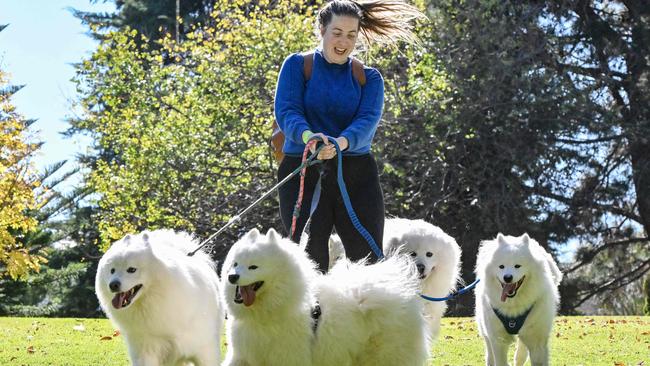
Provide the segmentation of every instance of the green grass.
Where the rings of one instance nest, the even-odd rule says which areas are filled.
[[[97,365],[116,366],[129,365],[126,349],[122,337],[114,333],[114,329],[108,321],[103,319],[0,318],[0,365],[59,366],[80,366]],[[551,365],[608,365],[613,366],[650,365],[650,317],[557,317],[551,340]],[[483,365],[483,344],[478,335],[474,321],[470,318],[444,318],[440,337],[434,346],[432,365]],[[511,348],[511,360],[514,347]]]

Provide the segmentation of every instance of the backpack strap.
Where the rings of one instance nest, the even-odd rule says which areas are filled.
[[[366,80],[366,76],[364,71],[364,67],[363,63],[359,60],[353,57],[352,62],[352,74],[362,87],[365,86]]]
[[[352,62],[352,73],[354,77],[359,83],[362,87],[365,86],[366,80],[363,63],[359,60],[353,57]],[[303,73],[305,81],[309,80],[311,77],[313,66],[314,56],[314,52],[308,52],[302,54],[304,62],[303,69]]]
[[[305,82],[309,80],[311,77],[313,65],[314,56],[315,52],[306,52],[308,53],[303,53],[303,63],[304,61],[303,70],[303,74]]]

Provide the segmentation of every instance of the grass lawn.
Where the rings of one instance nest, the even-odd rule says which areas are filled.
[[[129,365],[126,348],[122,338],[106,319],[15,318],[0,318],[0,365],[59,366],[82,366],[95,365],[116,366]],[[551,339],[551,365],[608,365],[613,366],[650,365],[650,317],[557,317]],[[444,318],[440,337],[433,347],[433,359],[430,365],[483,365],[483,344],[478,335],[474,321],[470,318]],[[514,345],[511,350],[510,360],[514,351]]]

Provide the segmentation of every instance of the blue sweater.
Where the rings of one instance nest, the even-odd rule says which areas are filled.
[[[302,54],[292,54],[285,59],[279,74],[275,98],[275,116],[280,128],[285,133],[284,154],[298,156],[302,154],[305,145],[302,140],[303,131],[321,132],[328,136],[336,137],[345,136],[350,144],[343,155],[360,155],[369,153],[372,141],[382,114],[384,94],[384,85],[382,75],[374,68],[364,67],[367,82],[362,88],[353,75],[351,59],[344,65],[328,63],[322,55],[322,51],[317,49],[315,53],[310,80],[305,83],[303,70],[304,60]]]

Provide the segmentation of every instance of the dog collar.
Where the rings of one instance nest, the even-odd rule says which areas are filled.
[[[500,312],[496,308],[492,308],[494,312],[504,326],[505,329],[509,334],[514,335],[518,334],[519,331],[523,325],[528,315],[532,309],[532,305],[530,308],[520,315],[516,317],[509,317]]]

